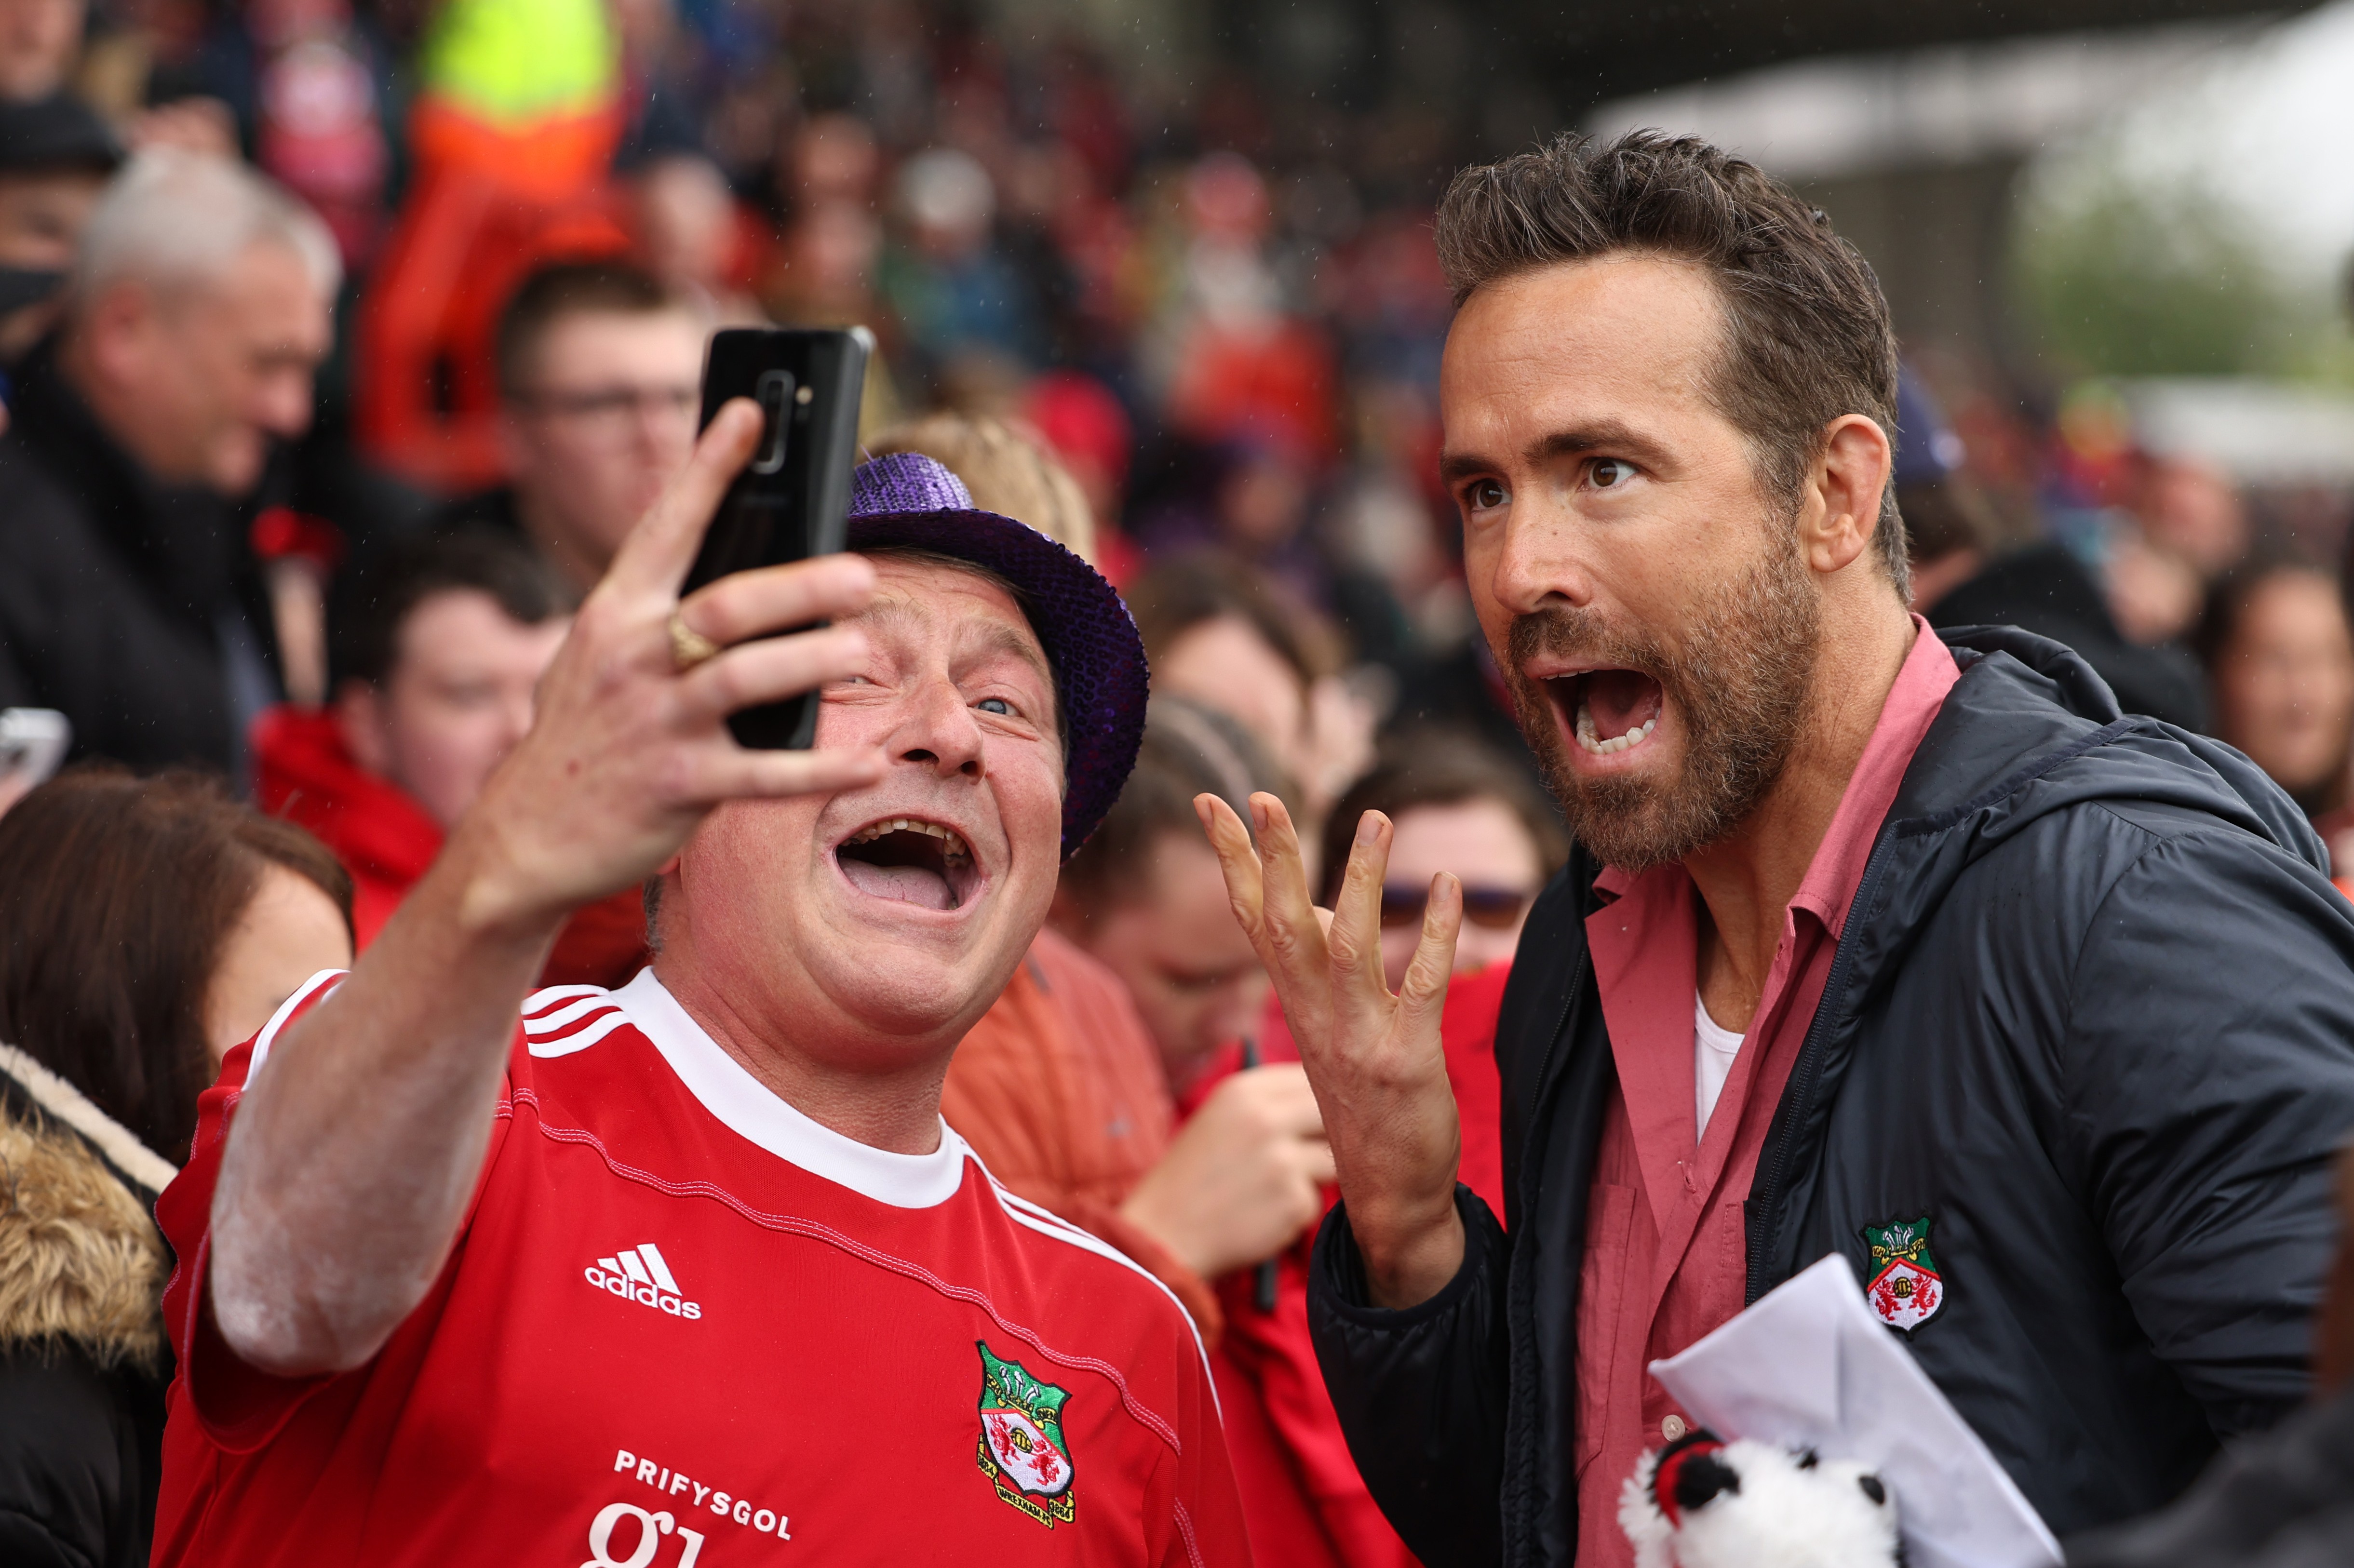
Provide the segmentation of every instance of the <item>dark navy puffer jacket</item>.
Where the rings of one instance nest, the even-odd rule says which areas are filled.
[[[2335,1235],[2327,1161],[2354,1126],[2354,909],[2329,884],[2321,845],[2288,798],[2232,748],[2119,711],[2105,685],[2067,649],[2009,628],[1943,631],[1964,670],[1915,755],[1872,851],[1820,1002],[1774,1118],[1745,1211],[1750,1300],[1834,1250],[1871,1277],[1866,1228],[1925,1218],[1946,1298],[1905,1343],[2058,1533],[2139,1515],[2180,1492],[2226,1437],[2268,1426],[2304,1397],[2314,1312]],[[1508,1225],[1460,1191],[1469,1245],[1461,1272],[1436,1298],[1402,1312],[1370,1308],[1344,1209],[1333,1211],[1318,1240],[1310,1308],[1320,1359],[1354,1454],[1377,1500],[1426,1564],[1571,1563],[1579,1531],[1618,1527],[1577,1518],[1574,1431],[1576,1298],[1593,1161],[1615,1070],[1584,936],[1598,866],[1579,854],[1546,891],[1525,927],[1499,1026]]]

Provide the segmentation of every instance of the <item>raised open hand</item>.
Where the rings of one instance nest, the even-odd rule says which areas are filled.
[[[460,832],[497,872],[483,885],[495,908],[472,912],[482,918],[544,919],[643,879],[677,851],[706,811],[726,800],[833,790],[875,781],[885,768],[879,751],[753,750],[737,746],[724,722],[731,711],[808,691],[853,672],[865,654],[862,632],[834,627],[780,637],[766,634],[860,609],[871,596],[875,574],[864,558],[845,554],[726,576],[681,601],[678,593],[726,486],[750,455],[762,422],[749,399],[729,402],[705,432],[689,464],[624,543],[607,576],[588,597],[539,689],[535,727],[488,784]],[[716,655],[682,670],[669,628],[673,609],[688,630],[722,647]]]
[[[1387,817],[1368,811],[1360,823],[1334,911],[1314,907],[1297,832],[1281,800],[1264,793],[1250,797],[1257,842],[1232,810],[1214,794],[1194,802],[1222,866],[1234,912],[1276,985],[1321,1110],[1325,1132],[1374,1301],[1387,1307],[1411,1306],[1437,1293],[1460,1266],[1465,1239],[1453,1198],[1460,1151],[1459,1119],[1445,1067],[1439,1024],[1462,912],[1459,883],[1446,873],[1435,877],[1420,941],[1397,994],[1385,985],[1380,947],[1380,896],[1393,832]]]

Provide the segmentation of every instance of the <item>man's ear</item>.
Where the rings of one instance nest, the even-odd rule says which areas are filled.
[[[388,717],[382,694],[373,683],[355,678],[344,681],[335,692],[331,711],[346,751],[363,770],[379,777],[393,778],[395,770],[394,749],[388,731]]]
[[[1800,511],[1800,543],[1809,569],[1826,576],[1840,570],[1872,548],[1893,466],[1893,448],[1886,434],[1876,422],[1862,415],[1845,415],[1828,425],[1821,452],[1810,469]]]

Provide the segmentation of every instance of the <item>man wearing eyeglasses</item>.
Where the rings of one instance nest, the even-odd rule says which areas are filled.
[[[650,275],[620,261],[554,262],[525,277],[504,312],[496,337],[496,366],[503,405],[502,442],[510,478],[505,487],[458,503],[448,518],[455,524],[520,531],[578,594],[601,578],[621,540],[689,457],[695,432],[706,323]]]

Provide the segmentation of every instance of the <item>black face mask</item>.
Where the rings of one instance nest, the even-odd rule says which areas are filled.
[[[27,307],[45,302],[54,296],[64,284],[64,273],[54,270],[0,266],[0,316],[6,316]]]

